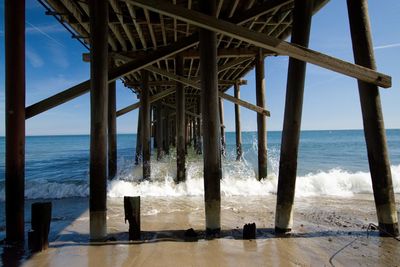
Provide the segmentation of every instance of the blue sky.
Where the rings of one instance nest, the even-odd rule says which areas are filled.
[[[89,78],[89,64],[82,61],[82,53],[88,51],[76,40],[71,38],[70,34],[53,18],[45,15],[42,7],[35,0],[27,0],[26,27],[26,86],[27,90],[26,105],[32,104]],[[319,129],[362,129],[362,123],[357,84],[355,79],[308,64],[305,91],[302,126],[302,130]],[[369,5],[377,65],[379,71],[392,76],[392,89],[381,89],[381,95],[386,128],[400,128],[399,110],[400,96],[400,28],[400,0],[370,0]],[[353,63],[352,51],[345,0],[331,0],[327,6],[314,16],[311,33],[310,48]],[[90,116],[89,93],[26,121],[27,135],[78,134],[88,134],[90,129]],[[271,117],[267,120],[268,130],[282,130],[285,97],[288,57],[266,57],[266,97],[267,109],[271,111]],[[0,23],[0,135],[4,135],[4,15],[4,0],[0,0],[2,17]],[[137,110],[118,118],[118,133],[136,133],[137,121]],[[135,96],[118,81],[117,86],[117,105],[118,109],[137,101]],[[254,72],[252,71],[245,77],[249,84],[241,87],[241,96],[245,100],[255,104],[255,93]],[[242,130],[249,131],[256,129],[256,113],[241,108]],[[225,100],[225,123],[228,131],[232,131],[234,127],[233,104]],[[232,89],[227,92],[233,94]]]

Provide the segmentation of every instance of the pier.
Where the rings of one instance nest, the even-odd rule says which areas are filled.
[[[94,242],[107,240],[107,181],[114,179],[117,173],[117,119],[134,110],[138,110],[137,142],[134,162],[143,168],[143,181],[151,180],[153,153],[159,161],[175,146],[177,173],[174,181],[179,184],[187,179],[187,146],[192,146],[204,159],[204,195],[205,233],[216,238],[221,232],[221,192],[220,187],[222,176],[221,159],[225,152],[225,130],[224,105],[234,104],[237,160],[243,157],[241,130],[240,109],[251,109],[257,119],[258,172],[254,179],[263,180],[268,178],[267,126],[270,113],[268,106],[265,62],[272,56],[289,57],[277,196],[274,228],[276,234],[289,233],[293,226],[298,154],[307,63],[313,64],[357,80],[377,217],[381,234],[399,236],[399,227],[379,91],[391,87],[391,77],[377,71],[371,35],[367,0],[347,0],[348,15],[355,63],[341,60],[308,48],[313,15],[325,7],[327,0],[218,0],[167,0],[111,0],[107,1],[87,0],[37,0],[43,5],[46,15],[52,16],[68,30],[89,51],[81,56],[90,66],[90,78],[29,106],[25,106],[25,0],[5,0],[5,89],[6,139],[5,184],[6,242],[10,244],[23,243],[25,234],[24,201],[25,163],[25,121],[83,95],[89,93],[91,110],[90,153],[90,240]],[[133,91],[139,100],[121,109],[116,109],[116,79],[121,79],[127,90]],[[241,85],[247,84],[243,76],[255,70],[255,82],[256,103],[250,103],[240,98]],[[234,96],[226,93],[234,86]],[[155,141],[156,149],[151,146],[152,137]]]

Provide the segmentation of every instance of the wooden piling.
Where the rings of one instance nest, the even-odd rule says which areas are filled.
[[[169,119],[170,109],[167,107],[165,107],[164,110],[164,115],[165,117],[163,121],[163,131],[164,135],[163,142],[163,148],[166,155],[169,155],[170,137],[170,124],[169,126],[170,121]]]
[[[135,165],[138,165],[141,160],[142,156],[142,133],[141,135],[142,126],[141,113],[142,107],[139,107],[138,112],[137,128],[136,141],[136,146],[135,161]]]
[[[52,202],[36,202],[31,204],[31,231],[28,232],[28,245],[29,249],[33,252],[38,252],[47,249],[49,244],[48,237],[50,228],[52,209]]]
[[[150,112],[151,106],[149,101],[150,95],[150,91],[148,83],[149,76],[149,72],[145,70],[141,71],[142,80],[141,103],[142,101],[141,109],[141,113],[142,127],[141,131],[142,139],[142,153],[143,175],[143,180],[149,180],[151,175],[151,116]]]
[[[103,240],[107,237],[106,200],[107,178],[107,117],[108,95],[108,3],[103,1],[89,0],[90,15],[91,61],[91,134],[90,143],[90,240]]]
[[[381,235],[391,234],[391,235],[399,236],[399,227],[392,181],[392,177],[386,139],[386,135],[379,91],[376,85],[358,80],[358,84],[364,127],[364,133],[366,142],[371,176],[375,202],[380,230]],[[355,63],[371,69],[376,70],[376,66],[372,41],[369,16],[368,11],[368,2],[365,0],[347,0],[348,11]]]
[[[116,82],[114,81],[109,83],[108,100],[108,179],[112,179],[116,176],[117,168],[117,138],[116,127],[117,129],[116,120]]]
[[[241,129],[240,112],[240,108],[238,104],[235,104],[235,123],[236,143],[236,151],[237,155],[236,160],[238,161],[242,159],[242,140]],[[234,86],[234,97],[238,99],[240,99],[240,86],[239,82],[236,82]]]
[[[124,196],[124,204],[125,220],[125,224],[127,220],[129,224],[129,240],[140,240],[141,238],[141,230],[140,209],[140,196],[132,197],[128,196]]]
[[[201,122],[201,116],[200,116],[196,118],[197,122],[196,124],[197,126],[196,130],[197,140],[197,145],[196,150],[198,155],[202,154],[202,136],[201,131],[202,127]],[[197,100],[197,114],[200,115],[201,115],[201,102],[200,95]]]
[[[156,103],[156,130],[157,150],[157,160],[161,160],[164,154],[164,150],[163,139],[164,135],[163,130],[163,122],[162,124],[163,118],[162,120],[163,114],[163,106],[161,101],[158,101],[157,105]]]
[[[176,87],[176,133],[177,141],[176,145],[177,163],[177,173],[176,182],[181,182],[186,180],[186,169],[185,165],[186,157],[186,141],[185,134],[186,136],[185,119],[185,91],[182,83],[177,82]],[[183,64],[183,56],[176,56],[176,75],[183,76],[184,67]]]
[[[223,99],[221,98],[219,98],[219,113],[221,132],[221,154],[224,156],[226,156],[226,148],[225,133],[224,116],[224,112]]]
[[[286,232],[291,230],[293,222],[293,204],[295,191],[295,187],[297,167],[297,161],[301,122],[304,88],[305,75],[306,71],[306,63],[290,57],[289,61],[286,100],[285,105],[284,122],[282,136],[279,172],[275,225],[276,232]],[[313,5],[312,1],[295,0],[293,27],[291,42],[305,47],[308,46],[312,12]]]
[[[266,122],[266,118],[264,115],[257,113],[257,123],[258,145],[258,181],[267,177],[267,155]],[[264,60],[264,56],[261,49],[257,53],[255,61],[256,83],[256,102],[258,107],[265,108],[265,81]]]
[[[220,222],[220,206],[221,202],[220,191],[220,180],[222,176],[221,168],[220,137],[220,132],[218,87],[217,56],[217,40],[216,33],[205,29],[199,29],[199,36],[201,88],[202,117],[204,161],[204,181],[205,203],[206,233],[211,234],[219,234],[221,225]],[[212,0],[204,0],[199,3],[200,10],[205,14],[216,15],[216,1]]]
[[[5,188],[6,230],[6,241],[10,244],[24,242],[24,208],[25,164],[25,1],[5,0],[4,4],[5,8],[4,12],[5,20],[5,98],[6,142],[5,171]]]

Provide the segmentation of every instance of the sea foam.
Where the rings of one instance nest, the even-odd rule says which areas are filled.
[[[176,184],[174,180],[176,173],[176,162],[174,156],[169,156],[158,162],[154,160],[152,164],[152,170],[151,181],[140,181],[142,174],[141,166],[135,166],[130,162],[123,162],[116,178],[108,183],[108,196],[112,198],[130,195],[151,196],[200,196],[204,195],[203,174],[203,163],[201,157],[188,156],[186,182]],[[345,197],[361,193],[372,193],[371,178],[369,172],[351,172],[337,168],[326,171],[319,171],[297,177],[296,186],[296,196],[304,197],[325,195]],[[276,194],[278,175],[275,168],[270,168],[271,172],[265,180],[257,181],[256,176],[257,170],[245,160],[239,161],[223,160],[223,177],[221,181],[221,196],[244,196],[251,195],[258,196],[263,195]],[[29,199],[50,198],[87,197],[89,193],[89,182],[51,182],[43,180],[27,180],[25,187],[25,197]],[[394,192],[400,195],[400,165],[390,167],[392,172]],[[0,185],[0,201],[4,201],[5,197],[4,181]]]

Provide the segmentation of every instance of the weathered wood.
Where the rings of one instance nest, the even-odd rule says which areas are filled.
[[[136,59],[126,63],[109,71],[108,76],[108,81],[110,82],[115,80],[124,75],[138,71],[145,67],[153,64],[162,59],[169,57],[178,53],[197,44],[198,39],[198,35],[194,34],[179,41],[180,42],[175,43],[170,46],[163,49],[156,50],[145,58]],[[52,108],[69,101],[88,92],[90,88],[90,79],[79,84],[29,106],[26,109],[26,120]]]
[[[125,224],[127,220],[129,224],[129,240],[140,240],[141,238],[141,230],[140,209],[140,196],[133,197],[125,196],[124,197],[124,204],[125,220]]]
[[[268,160],[267,155],[267,145],[266,134],[267,130],[266,125],[266,117],[260,114],[257,114],[257,124],[258,146],[258,181],[267,177],[267,164]],[[256,78],[255,76],[256,84],[256,98],[257,106],[264,109],[265,107],[265,79],[264,62],[264,58],[261,53],[256,56],[255,62],[255,66]]]
[[[278,232],[286,232],[291,230],[293,222],[293,206],[295,191],[295,187],[297,168],[297,162],[301,123],[305,76],[306,70],[306,63],[293,58],[289,59],[287,86],[284,119],[280,158],[277,198],[275,224],[275,230]],[[308,47],[312,13],[312,1],[295,0],[293,28],[292,32],[291,43]]]
[[[136,140],[136,146],[135,161],[135,165],[138,165],[141,160],[142,156],[142,135],[141,133],[142,129],[142,125],[141,112],[142,108],[139,108],[138,113],[137,131]]]
[[[200,41],[199,45],[200,53],[201,96],[202,109],[203,135],[204,180],[205,204],[206,230],[208,234],[218,234],[221,228],[220,217],[220,206],[221,202],[220,191],[220,179],[222,179],[220,145],[220,125],[218,107],[218,92],[217,53],[216,49],[217,45],[217,40],[216,33],[205,29],[200,29]],[[210,15],[215,14],[216,7],[214,0],[204,0],[199,3],[200,9],[203,12]]]
[[[176,182],[181,182],[186,180],[186,155],[185,132],[185,91],[181,82],[177,82],[176,87],[176,136],[177,144],[176,142],[177,166],[177,173]],[[183,76],[183,59],[179,54],[176,58],[176,75]]]
[[[108,179],[112,179],[116,176],[117,170],[117,140],[116,109],[116,81],[109,83],[108,96]]]
[[[163,120],[163,131],[164,135],[163,140],[163,149],[166,155],[169,155],[170,137],[169,130],[170,132],[170,124],[169,126],[170,121],[169,119],[170,109],[167,107],[166,107],[162,110],[164,110],[164,114],[165,118]]]
[[[107,235],[107,224],[106,213],[107,207],[106,203],[107,183],[107,117],[108,95],[108,46],[107,42],[108,36],[108,3],[91,0],[89,4],[91,16],[90,17],[91,41],[91,83],[91,127],[90,150],[90,240],[104,240]]]
[[[161,102],[159,100],[156,105],[156,118],[157,122],[156,123],[156,129],[157,149],[157,160],[161,160],[163,158],[164,154],[164,148],[163,141],[164,137],[163,126],[163,122],[162,118],[163,114],[163,106]]]
[[[33,252],[38,252],[47,249],[49,244],[48,238],[50,227],[51,218],[52,210],[52,202],[35,202],[37,203],[32,203],[31,208],[31,231],[28,232],[28,245],[29,249]]]
[[[150,101],[149,99],[150,104],[155,102],[161,99],[174,93],[175,93],[175,88],[170,88],[172,89],[169,89],[162,91],[159,93],[150,97]],[[142,102],[137,102],[122,109],[118,111],[117,112],[117,117],[121,116],[140,107],[141,103]]]
[[[25,1],[5,0],[4,5],[5,41],[5,120],[6,127],[5,132],[6,153],[5,158],[5,200],[6,239],[7,243],[22,243],[24,240],[24,195],[25,173]]]
[[[193,116],[191,117],[195,117],[197,118],[201,116],[197,114],[189,111],[187,110],[185,110],[185,114],[188,115]],[[176,108],[176,106],[166,103],[163,103],[164,106],[171,108],[175,110]]]
[[[373,70],[338,59],[303,47],[294,45],[274,37],[265,34],[252,31],[248,29],[226,21],[219,20],[212,15],[208,15],[181,7],[177,5],[173,5],[167,2],[158,0],[124,0],[124,1],[146,9],[184,21],[193,25],[231,37],[277,53],[295,58],[299,60],[308,62],[333,71],[367,82],[375,84],[384,88],[391,87],[391,77]]]
[[[201,85],[196,82],[179,75],[174,74],[170,72],[153,67],[149,67],[151,68],[145,68],[152,71],[153,72],[169,78],[178,82],[189,86],[195,89],[199,89],[200,91],[200,86]],[[261,107],[252,104],[242,100],[234,98],[234,97],[219,91],[218,93],[220,97],[249,109],[262,114],[265,116],[270,116],[270,112]]]
[[[236,151],[237,155],[236,160],[241,160],[242,158],[242,144],[241,129],[240,112],[240,108],[238,104],[235,104],[235,124],[236,144]],[[236,99],[240,99],[240,87],[239,83],[236,83],[234,87],[234,96]]]
[[[219,98],[219,113],[221,132],[221,154],[224,156],[226,156],[226,149],[225,132],[224,117],[224,113],[223,100],[220,96]]]
[[[202,127],[201,122],[201,100],[199,96],[197,99],[196,108],[198,115],[196,119],[197,121],[196,125],[197,125],[196,133],[197,135],[197,144],[196,151],[198,155],[202,154],[202,136],[201,131]]]
[[[142,70],[141,73],[143,85],[142,84],[141,104],[142,102],[141,108],[142,130],[141,132],[142,136],[142,153],[143,175],[143,180],[149,180],[151,175],[151,161],[150,163],[151,157],[151,117],[150,110],[151,108],[149,98],[150,91],[148,86],[149,72],[145,70]]]
[[[397,236],[399,235],[399,227],[394,193],[393,188],[392,177],[388,152],[384,122],[379,91],[376,85],[358,80],[358,83],[363,120],[365,137],[367,146],[368,156],[378,220],[380,228],[381,235],[391,234]],[[374,55],[368,10],[368,2],[365,0],[348,0],[347,2],[354,57],[356,63],[371,69],[376,69],[376,65]]]

